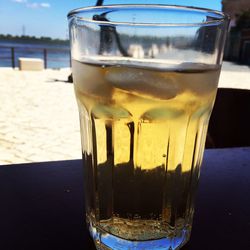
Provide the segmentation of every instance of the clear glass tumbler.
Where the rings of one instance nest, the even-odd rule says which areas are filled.
[[[82,149],[84,168],[84,177],[86,208],[86,218],[89,229],[98,249],[132,250],[143,249],[157,250],[170,249],[178,249],[189,240],[194,210],[194,198],[198,182],[208,123],[215,99],[222,60],[225,39],[228,23],[228,17],[218,11],[178,6],[154,5],[111,5],[99,7],[88,7],[71,11],[68,16],[70,32],[73,78],[76,97],[80,115]]]

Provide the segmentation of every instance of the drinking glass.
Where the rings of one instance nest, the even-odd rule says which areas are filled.
[[[223,55],[223,51],[228,23],[228,17],[220,12],[197,8],[151,4],[135,5],[124,4],[83,8],[71,11],[68,15],[70,33],[73,79],[76,98],[79,107],[85,190],[86,220],[90,233],[94,240],[97,249],[133,250],[142,249],[158,250],[169,249],[178,249],[186,243],[190,236],[194,211],[194,199],[199,177],[209,119],[215,99]]]

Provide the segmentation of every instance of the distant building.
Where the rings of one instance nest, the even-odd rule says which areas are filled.
[[[230,27],[235,27],[236,25],[236,20],[238,15],[242,13],[242,12],[247,10],[250,9],[250,0],[222,0],[222,11],[228,14],[230,14],[229,15],[231,19]]]
[[[250,29],[248,28],[244,28],[240,30],[238,29],[231,29],[232,28],[236,26],[236,23],[237,17],[246,11],[250,11],[250,0],[222,0],[222,11],[226,13],[231,17],[230,30],[231,30],[230,34],[228,37],[227,43],[225,51],[225,59],[239,62],[244,63],[250,65]]]
[[[222,0],[222,11],[230,15],[231,19],[235,21],[238,14],[241,14],[242,12],[247,10],[250,9],[250,0]]]

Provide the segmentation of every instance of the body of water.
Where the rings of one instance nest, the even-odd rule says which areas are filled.
[[[57,68],[70,67],[70,51],[69,46],[65,45],[50,44],[42,43],[23,43],[12,41],[11,42],[7,41],[0,41],[0,67],[12,67],[11,52],[11,47],[14,47],[15,55],[15,64],[18,68],[18,58],[22,57],[33,58],[39,58],[44,59],[44,49],[48,50],[47,51],[47,68]]]

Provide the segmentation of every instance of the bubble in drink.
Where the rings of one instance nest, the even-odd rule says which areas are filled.
[[[83,157],[85,162],[87,219],[92,229],[97,231],[104,236],[108,234],[119,237],[126,240],[139,241],[168,238],[186,240],[191,228],[194,204],[193,200],[199,174],[199,168],[203,153],[208,122],[214,101],[219,75],[219,68],[212,68],[207,65],[197,64],[187,64],[169,68],[155,67],[142,67],[133,63],[119,66],[119,62],[105,61],[103,68],[101,64],[92,64],[73,60],[73,75],[77,100],[79,108],[82,131],[82,137]]]

